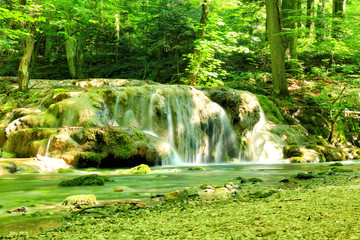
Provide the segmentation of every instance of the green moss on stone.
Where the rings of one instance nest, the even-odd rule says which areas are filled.
[[[100,176],[96,174],[90,174],[92,175],[87,175],[83,176],[73,179],[69,179],[61,181],[58,185],[61,186],[70,186],[68,187],[75,186],[80,186],[99,185],[104,185],[106,181],[107,182],[111,181],[108,177],[104,176]]]
[[[145,164],[141,164],[141,165],[134,167],[128,170],[124,171],[124,174],[147,174],[151,172],[151,170],[149,166]]]
[[[300,149],[298,145],[288,145],[283,148],[283,154],[284,158],[299,157],[303,157],[304,154]]]
[[[78,153],[74,158],[74,160],[76,167],[80,168],[99,167],[102,158],[100,154],[99,153],[91,152],[81,152],[83,153]]]
[[[262,95],[257,95],[258,100],[268,120],[278,124],[285,124],[286,122],[279,110],[274,104],[274,103],[269,100],[266,96]]]
[[[63,201],[63,205],[68,206],[72,206],[89,205],[94,205],[99,203],[96,200],[96,199],[95,195],[91,194],[92,195],[76,195],[70,196],[64,199]]]

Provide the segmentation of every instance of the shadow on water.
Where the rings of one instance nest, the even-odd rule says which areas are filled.
[[[187,166],[177,167],[153,167],[151,174],[145,175],[127,175],[121,174],[122,169],[100,169],[95,172],[77,171],[70,173],[24,174],[16,174],[0,176],[0,235],[10,231],[24,231],[26,230],[37,231],[60,226],[57,220],[68,210],[62,205],[62,200],[71,195],[86,194],[94,194],[99,202],[125,201],[140,201],[150,203],[152,195],[174,191],[203,184],[209,184],[217,186],[221,186],[226,182],[240,176],[244,178],[256,177],[264,180],[264,186],[278,186],[279,180],[289,177],[299,172],[306,171],[321,171],[327,168],[330,163],[322,163],[318,164],[264,164],[204,165],[205,171],[197,171],[189,170]],[[57,186],[61,179],[69,179],[92,173],[96,173],[109,176],[115,182],[109,182],[102,186],[60,187]],[[6,212],[23,206],[28,210],[26,215],[18,214],[10,214]],[[359,168],[360,163],[348,163],[343,167],[350,168]],[[123,192],[112,192],[117,187],[122,187],[126,190]],[[180,172],[172,171],[179,168]]]

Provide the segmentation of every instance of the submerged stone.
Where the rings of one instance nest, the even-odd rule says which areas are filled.
[[[105,182],[109,182],[111,181],[108,177],[104,176],[100,176],[96,174],[90,174],[92,175],[87,175],[79,177],[74,179],[63,180],[57,185],[61,186],[65,186],[69,187],[74,186],[81,186],[98,185],[100,186],[105,184]]]

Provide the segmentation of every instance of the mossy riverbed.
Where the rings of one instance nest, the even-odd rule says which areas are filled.
[[[322,164],[300,164],[205,166],[206,171],[193,171],[185,167],[179,168],[180,172],[167,168],[152,168],[152,173],[145,175],[123,175],[120,170],[102,170],[100,174],[108,176],[114,182],[108,182],[103,186],[61,187],[57,186],[61,179],[70,179],[89,173],[77,171],[63,174],[15,174],[1,177],[1,192],[2,198],[0,202],[3,206],[0,210],[1,233],[4,239],[25,239],[29,237],[37,239],[204,239],[254,239],[258,238],[271,239],[359,239],[360,229],[357,224],[360,219],[358,212],[360,185],[358,174],[360,164],[354,163],[336,167],[346,171],[332,170],[328,163]],[[167,204],[156,202],[149,197],[154,195],[206,184],[218,186],[240,176],[244,178],[259,178],[264,182],[246,182],[240,185],[237,195],[227,199],[192,200]],[[67,208],[61,205],[64,198],[77,194],[94,194],[101,204],[109,204],[120,201],[135,202],[144,202],[146,206],[130,205],[117,205],[112,207],[95,209],[83,214],[67,213]],[[22,206],[26,206],[29,210],[25,215],[8,213],[5,211]],[[316,177],[306,180],[290,177],[303,172],[310,172]],[[260,195],[261,191],[275,191],[270,194]],[[124,191],[118,192],[113,190],[121,185]],[[60,220],[61,215],[68,218]],[[47,231],[55,226],[55,230]],[[289,182],[279,180],[289,179]]]

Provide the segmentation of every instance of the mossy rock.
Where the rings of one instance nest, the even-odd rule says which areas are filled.
[[[343,166],[343,164],[339,162],[335,162],[337,163],[330,164],[329,166]]]
[[[245,181],[248,182],[255,184],[253,183],[260,183],[264,181],[262,179],[253,177],[254,178],[249,178]]]
[[[269,197],[274,194],[279,192],[275,190],[260,190],[258,191],[257,191],[253,193],[248,194],[248,197],[253,198],[265,198]]]
[[[289,159],[289,162],[292,163],[306,163],[306,160],[304,158],[300,157],[293,157]]]
[[[96,174],[90,174],[92,175],[87,175],[83,176],[73,179],[64,180],[59,183],[58,186],[65,186],[69,187],[74,186],[82,186],[97,185],[101,186],[105,184],[105,182],[109,182],[111,181],[108,177],[104,176],[100,176]]]
[[[97,201],[95,195],[91,194],[92,195],[76,195],[70,196],[68,197],[63,200],[63,205],[68,206],[73,206],[90,205],[95,205],[99,203]]]
[[[206,169],[202,167],[198,166],[194,167],[188,168],[188,170],[193,171],[206,171]]]
[[[101,163],[102,157],[99,153],[91,152],[81,152],[83,153],[78,153],[74,158],[74,165],[78,168],[86,168],[93,167],[97,168],[99,167]]]
[[[277,124],[285,124],[286,122],[284,118],[281,114],[279,110],[275,105],[274,103],[269,100],[266,96],[262,95],[257,95],[257,97],[262,108],[268,120],[269,120]]]
[[[311,172],[301,172],[303,173],[299,173],[293,176],[292,177],[296,179],[305,180],[311,179],[316,177],[316,174],[315,174]]]
[[[118,187],[115,188],[115,190],[114,188],[112,192],[125,192],[126,188],[125,190],[125,187],[120,187],[122,186]]]
[[[189,189],[179,190],[168,193],[164,195],[164,199],[166,202],[183,201],[195,199],[195,198],[199,197],[199,193],[197,192],[196,188],[191,188]]]
[[[288,145],[283,148],[283,154],[284,158],[301,157],[303,157],[304,154],[300,149],[298,145]]]
[[[290,181],[290,180],[286,178],[284,179],[279,180],[280,183],[289,183]]]
[[[141,165],[134,167],[128,170],[124,171],[124,174],[137,174],[141,175],[150,173],[151,171],[150,167],[149,166],[145,164],[141,164]]]
[[[342,161],[347,160],[347,156],[345,152],[340,148],[333,147],[331,146],[327,146],[327,154],[325,154],[326,161]]]

